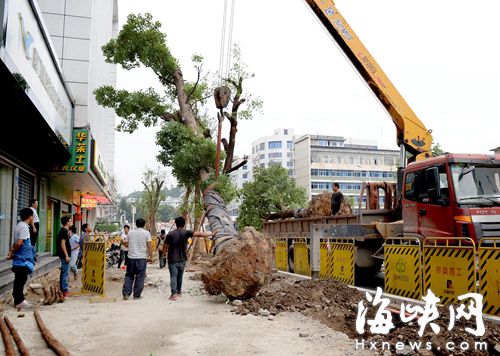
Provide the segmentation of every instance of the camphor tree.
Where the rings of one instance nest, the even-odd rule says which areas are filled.
[[[109,41],[102,49],[107,62],[118,64],[128,70],[143,66],[153,71],[164,89],[165,95],[161,95],[152,88],[137,91],[117,90],[110,86],[99,87],[95,92],[97,102],[103,106],[113,108],[121,121],[116,129],[131,133],[138,129],[141,124],[147,127],[162,122],[156,143],[160,146],[159,160],[165,165],[172,167],[172,171],[179,183],[186,188],[188,197],[190,192],[194,192],[195,202],[202,201],[212,233],[217,256],[213,260],[213,266],[202,275],[206,290],[211,294],[224,293],[231,297],[243,298],[254,295],[271,274],[272,264],[272,249],[269,242],[253,230],[238,234],[228,214],[224,199],[228,197],[231,190],[228,177],[222,174],[215,180],[216,146],[212,139],[205,106],[212,93],[207,78],[202,75],[203,58],[198,55],[191,57],[198,73],[196,81],[185,80],[179,63],[166,44],[166,35],[160,31],[161,24],[153,20],[151,14],[139,15],[131,14],[116,38]],[[249,77],[238,60],[226,82],[229,87],[233,86],[232,109],[224,117],[233,119],[231,126],[234,133],[224,145],[226,152],[224,171],[228,172],[233,159],[231,150],[234,146],[238,114],[249,119],[253,111],[260,108],[262,103],[243,95],[243,81]]]

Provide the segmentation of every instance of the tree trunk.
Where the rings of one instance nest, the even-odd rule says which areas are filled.
[[[189,127],[193,132],[201,137],[203,136],[203,133],[197,122],[196,117],[191,107],[188,102],[188,96],[185,90],[184,80],[182,72],[179,67],[178,69],[174,70],[173,76],[174,80],[174,84],[177,90],[177,95],[180,112],[183,124]]]
[[[252,228],[246,229],[240,236],[236,230],[231,220],[224,202],[218,193],[209,187],[204,193],[205,211],[212,231],[215,235],[215,252],[216,256],[212,261],[211,267],[201,276],[206,290],[211,294],[223,293],[230,298],[246,298],[254,296],[257,292],[272,276],[273,252],[271,242]],[[198,124],[196,117],[188,101],[188,97],[185,91],[183,75],[180,69],[176,69],[173,74],[182,121],[188,127],[198,136],[203,137],[202,129]],[[206,181],[209,177],[209,167],[199,171],[200,182]],[[242,100],[238,100],[236,104],[241,104]]]

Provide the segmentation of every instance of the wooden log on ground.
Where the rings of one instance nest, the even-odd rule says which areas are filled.
[[[15,356],[15,351],[13,343],[10,337],[11,336],[9,330],[7,326],[2,318],[0,318],[0,329],[5,348],[5,355],[8,356]]]
[[[44,286],[43,288],[44,298],[43,304],[45,305],[49,305],[50,296],[50,292],[48,288]]]
[[[35,310],[34,315],[41,334],[45,341],[48,347],[54,351],[58,356],[69,356],[70,354],[68,350],[57,340],[53,336],[50,332],[46,327],[38,311],[39,310]]]
[[[11,333],[13,338],[16,343],[21,356],[28,356],[30,355],[29,351],[25,345],[17,331],[14,326],[10,321],[6,315],[4,318],[5,322]]]
[[[54,303],[55,299],[54,286],[52,286],[54,285],[50,286],[50,294],[49,303],[47,304],[52,305]]]
[[[60,298],[59,287],[56,283],[54,286],[54,292],[55,298],[54,303],[60,303]]]

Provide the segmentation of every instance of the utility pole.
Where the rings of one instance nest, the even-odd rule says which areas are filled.
[[[132,229],[136,228],[135,227],[135,218],[136,210],[136,206],[132,203]]]

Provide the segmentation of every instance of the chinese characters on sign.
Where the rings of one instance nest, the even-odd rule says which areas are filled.
[[[88,170],[88,164],[90,147],[89,146],[90,139],[89,135],[88,130],[84,129],[74,129],[73,134],[73,140],[71,148],[71,157],[67,164],[60,169],[64,172],[79,173],[86,173]]]
[[[370,332],[376,334],[387,334],[390,330],[394,328],[390,311],[386,309],[391,301],[387,298],[382,298],[382,289],[378,287],[375,296],[373,296],[367,292],[366,297],[368,302],[375,306],[379,305],[378,310],[373,320],[366,321],[367,308],[362,300],[358,304],[358,313],[356,321],[356,331],[360,334],[364,334],[366,322],[370,327]],[[417,305],[407,305],[401,302],[400,317],[401,322],[408,323],[417,318],[417,322],[420,327],[418,332],[418,336],[423,337],[427,324],[436,335],[440,332],[440,326],[432,322],[439,318],[439,312],[436,305],[440,301],[431,290],[428,290],[427,295],[422,298],[425,303],[424,307]],[[483,296],[476,293],[468,293],[458,297],[459,301],[469,300],[467,305],[462,304],[454,310],[453,306],[449,306],[450,315],[449,320],[448,330],[452,330],[456,322],[462,318],[469,320],[474,316],[477,329],[466,327],[465,331],[477,337],[485,335],[485,328],[482,315],[483,301]]]

